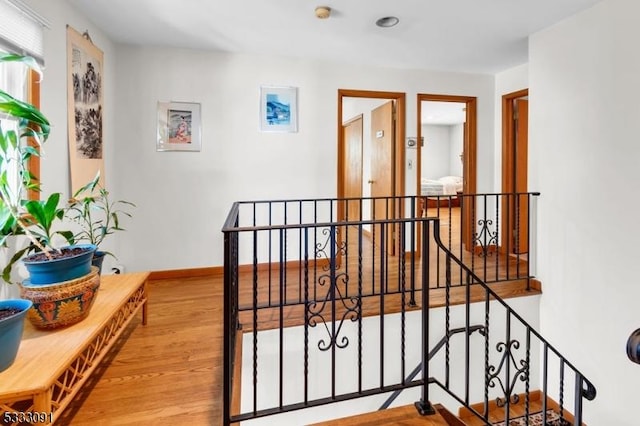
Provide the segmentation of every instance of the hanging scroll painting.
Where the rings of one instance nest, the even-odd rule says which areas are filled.
[[[71,186],[71,193],[75,193],[77,189],[83,186],[95,177],[96,173],[100,172],[100,184],[105,187],[104,156],[103,113],[104,109],[103,90],[104,77],[103,72],[103,52],[93,44],[87,32],[81,34],[68,25],[67,29],[68,81],[68,137]]]

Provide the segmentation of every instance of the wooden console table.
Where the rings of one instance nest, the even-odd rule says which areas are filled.
[[[19,350],[14,364],[0,374],[0,424],[19,424],[18,417],[34,424],[49,424],[54,422],[80,389],[138,311],[142,308],[142,324],[147,323],[147,281],[149,274],[145,272],[119,275],[103,275],[96,299],[89,314],[83,321],[65,328],[49,331],[37,330],[27,319]]]

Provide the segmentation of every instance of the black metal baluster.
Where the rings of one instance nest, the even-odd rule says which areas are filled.
[[[470,310],[471,306],[471,289],[470,280],[468,276],[465,292],[465,401],[468,406],[470,403],[470,331],[469,333],[470,325],[470,320],[471,314]]]
[[[506,207],[505,218],[506,216],[505,224],[506,222],[506,236],[507,234],[506,243],[506,251],[505,253],[506,257],[505,261],[506,265],[506,280],[510,280],[510,270],[511,264],[510,260],[512,252],[513,228],[512,230],[511,218],[512,204],[513,202],[511,193],[505,194],[507,200]]]
[[[301,199],[299,202],[299,223],[300,227],[299,232],[299,253],[298,260],[301,260],[303,257],[303,250],[302,246],[303,242],[303,203]],[[303,288],[302,290],[303,283],[302,274],[303,276],[302,268],[298,267],[298,304],[302,303],[303,294],[302,296]],[[308,228],[304,228],[305,232]],[[305,263],[305,269],[307,266]]]
[[[489,388],[490,376],[489,363],[490,331],[490,296],[488,288],[485,288],[485,307],[484,330],[484,367],[485,374],[484,397],[484,410],[483,415],[485,420],[488,419],[489,413]]]
[[[335,398],[336,378],[336,343],[337,339],[336,330],[336,287],[337,283],[336,268],[336,229],[335,225],[331,225],[330,230],[330,251],[331,255],[330,262],[330,290],[331,312],[331,381],[331,394],[332,398]]]
[[[417,306],[415,295],[416,289],[416,276],[415,272],[416,266],[416,249],[417,251],[416,242],[416,198],[414,195],[411,199],[412,219],[410,226],[411,232],[410,240],[411,238],[411,254],[410,277],[410,298],[409,305],[413,307]]]
[[[286,289],[285,265],[286,259],[286,250],[284,241],[285,235],[285,230],[281,227],[279,231],[280,237],[279,246],[280,244],[280,263],[279,267],[280,273],[279,288],[280,292],[279,297],[280,297],[279,314],[279,406],[281,409],[283,405],[284,393],[284,308]]]
[[[400,262],[401,266],[399,269],[399,275],[401,298],[401,381],[404,386],[405,384],[405,380],[406,374],[405,369],[406,347],[405,349],[406,341],[405,343],[406,333],[406,304],[405,281],[406,277],[405,270],[406,266],[405,257],[405,222],[403,222],[398,226],[400,245]]]
[[[430,373],[428,356],[429,348],[429,284],[428,286],[430,259],[429,245],[430,231],[430,221],[423,221],[422,240],[422,283],[422,319],[421,330],[422,334],[421,347],[422,380],[421,393],[421,399],[414,404],[421,415],[430,415],[436,412],[429,399],[429,381]]]
[[[475,236],[477,235],[476,220],[476,200],[475,195],[472,199],[471,208],[471,222],[472,230],[471,228],[472,241],[470,241],[471,261],[471,271],[475,273],[475,259],[476,251]]]
[[[575,382],[574,395],[575,399],[574,404],[574,426],[582,426],[582,408],[583,386],[583,378],[581,374],[576,371],[575,374]]]
[[[304,403],[308,403],[309,379],[309,319],[307,313],[307,307],[309,304],[309,255],[308,251],[309,239],[308,233],[310,228],[306,227],[304,229],[304,302],[305,310],[304,333],[304,355],[303,353],[304,361]]]
[[[441,256],[440,251],[442,250],[437,249],[437,245],[436,247],[436,251],[435,255],[436,261],[436,288],[440,288],[440,262]],[[437,197],[436,198],[436,216],[439,220],[440,216],[440,200],[439,196]],[[438,219],[437,226],[440,226],[440,222]]]
[[[495,216],[496,229],[495,238],[495,280],[496,282],[500,281],[499,272],[500,256],[500,252],[499,248],[500,246],[499,242],[500,234],[500,198],[499,200],[500,195],[496,193],[495,198],[495,205],[496,203]]]
[[[253,393],[253,412],[257,412],[257,402],[258,364],[258,272],[258,251],[257,247],[258,235],[257,231],[254,231],[254,237],[253,235],[254,245],[253,278],[253,301],[252,299],[253,306],[252,311],[253,315],[252,319],[253,323]],[[271,231],[268,231],[269,241],[271,240]],[[269,289],[270,287],[270,280],[269,282]]]
[[[284,233],[280,237],[285,239],[282,241],[281,239],[281,245],[283,248],[283,257],[281,260],[281,268],[282,270],[281,275],[281,279],[283,283],[283,294],[281,294],[281,306],[286,305],[288,301],[287,296],[287,270],[286,266],[288,257],[287,256],[287,241],[288,241],[286,224],[287,226],[287,208],[288,204],[286,201],[283,203],[284,215],[284,224],[285,228],[283,229]]]
[[[314,260],[313,293],[313,300],[318,301],[317,295],[318,275],[317,277],[318,261],[318,257],[316,251],[315,253],[315,248],[318,247],[317,238],[318,233],[319,229],[316,227],[314,227],[314,241],[313,245],[314,249]],[[315,199],[313,203],[314,207],[314,223],[317,224],[318,222],[318,210],[317,212],[318,204],[317,206],[318,201]]]
[[[492,241],[487,239],[490,234],[489,227],[492,222],[488,219],[487,202],[487,197],[486,193],[483,197],[483,212],[484,216],[483,221],[483,228],[486,227],[486,231],[483,236],[483,243],[482,252],[484,253],[483,258],[483,279],[486,283],[487,279],[487,259],[491,250],[490,243]]]
[[[362,359],[363,355],[362,350],[363,346],[362,335],[363,324],[362,321],[363,317],[362,312],[363,282],[363,224],[359,222],[358,229],[358,301],[360,314],[358,317],[358,392],[362,392],[362,381],[363,377],[362,366]]]
[[[445,384],[446,388],[450,388],[450,344],[449,335],[451,327],[450,328],[451,292],[451,257],[448,253],[446,258],[445,283],[445,336],[447,336],[445,343]]]
[[[272,225],[272,203],[270,200],[268,203],[268,211],[269,229],[268,233],[269,237],[268,244],[268,306],[271,307],[272,305],[272,267],[271,269],[272,263],[272,235],[273,229],[271,229]]]
[[[380,388],[384,387],[384,353],[385,341],[384,336],[385,314],[385,291],[386,283],[384,283],[384,279],[386,272],[385,264],[386,240],[386,227],[384,222],[380,228],[380,277],[381,287],[379,296],[380,304],[380,313],[379,311],[380,319],[379,323],[380,325],[379,331],[380,341]]]
[[[560,414],[561,418],[564,418],[564,389],[565,361],[564,359],[560,357],[560,379],[559,400],[559,404]]]
[[[543,347],[543,364],[542,368],[543,376],[543,393],[542,412],[546,414],[547,410],[548,388],[548,346],[547,342],[544,342]],[[547,417],[545,414],[543,417],[543,426],[547,426],[548,425],[547,421]]]
[[[531,330],[527,325],[526,346],[526,361],[525,392],[525,420],[529,423],[530,411],[530,381],[531,351]]]
[[[459,228],[460,232],[459,237],[460,244],[459,251],[459,259],[464,262],[464,242],[465,223],[464,219],[465,215],[465,209],[468,209],[469,207],[471,196],[464,194],[461,198],[461,202],[459,224]],[[458,285],[462,285],[463,281],[463,270],[458,264],[459,276],[459,280]],[[470,241],[467,243],[471,246],[466,248],[473,252],[473,241]],[[472,222],[469,226],[473,226]]]
[[[530,290],[531,278],[531,269],[530,265],[531,259],[531,215],[531,195],[527,193],[527,224],[528,222],[527,231],[527,263],[526,270],[527,290]]]
[[[376,250],[376,245],[377,229],[382,225],[378,225],[375,221],[376,215],[376,199],[371,199],[372,205],[372,215],[373,223],[370,225],[372,229],[371,257],[372,261],[372,277],[371,281],[372,289],[371,295],[377,294],[375,289],[376,277],[376,258],[375,254]],[[382,292],[382,281],[380,284],[380,289]]]
[[[516,194],[516,239],[515,243],[516,253],[516,278],[521,279],[520,268],[520,258],[521,254],[520,245],[520,241],[522,237],[521,232],[521,217],[520,219],[521,213],[521,194]]]
[[[506,310],[507,317],[506,320],[506,336],[505,343],[506,341],[505,354],[506,359],[505,368],[505,424],[509,425],[510,417],[511,393],[512,391],[510,386],[511,380],[511,376],[510,372],[511,368],[511,363],[508,354],[511,350],[511,313],[508,307]]]

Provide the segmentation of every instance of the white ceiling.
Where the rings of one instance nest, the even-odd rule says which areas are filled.
[[[302,0],[68,0],[116,42],[153,46],[166,46],[258,54],[268,54],[400,68],[486,73],[492,74],[527,62],[528,36],[596,3],[601,0],[331,0],[314,2]],[[401,20],[396,27],[385,29],[375,27],[377,18],[394,14]],[[317,5],[331,6],[333,12],[328,20],[318,20],[313,12]]]

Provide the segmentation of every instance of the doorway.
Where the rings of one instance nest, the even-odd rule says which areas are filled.
[[[337,216],[339,221],[350,220],[391,219],[403,216],[404,205],[391,198],[405,195],[404,151],[405,125],[405,93],[339,89],[338,94],[338,156],[337,197],[341,199],[347,197],[387,197],[370,203],[363,202],[356,208],[356,201],[338,202]],[[393,255],[396,251],[396,231],[386,233],[385,243],[389,254]],[[362,123],[357,124],[361,115]],[[356,130],[358,126],[362,131]]]
[[[522,255],[527,253],[529,244],[528,237],[528,196],[524,195],[528,190],[528,88],[504,95],[502,99],[502,193],[510,194],[502,202],[501,230],[501,249],[502,253]]]
[[[446,104],[447,108],[442,111],[449,111],[457,109],[461,109],[462,118],[455,123],[460,125],[459,130],[454,129],[451,133],[459,131],[462,133],[462,140],[459,147],[454,147],[446,161],[450,165],[445,169],[452,173],[461,172],[462,191],[455,190],[461,205],[461,241],[466,250],[471,250],[473,238],[473,219],[472,215],[473,209],[465,207],[464,201],[468,200],[472,202],[472,198],[464,198],[464,194],[476,194],[476,155],[477,137],[476,122],[477,98],[466,96],[431,94],[417,94],[417,140],[426,144],[430,142],[425,138],[428,122],[427,117],[431,115],[437,115],[439,111],[432,111],[437,104]],[[423,143],[416,143],[416,194],[421,197],[423,190],[422,185],[423,165]],[[451,163],[456,165],[459,159],[461,169],[452,166]],[[418,215],[423,214],[422,208],[418,207]],[[426,208],[427,202],[426,197],[422,199]],[[449,179],[453,176],[445,176]]]

